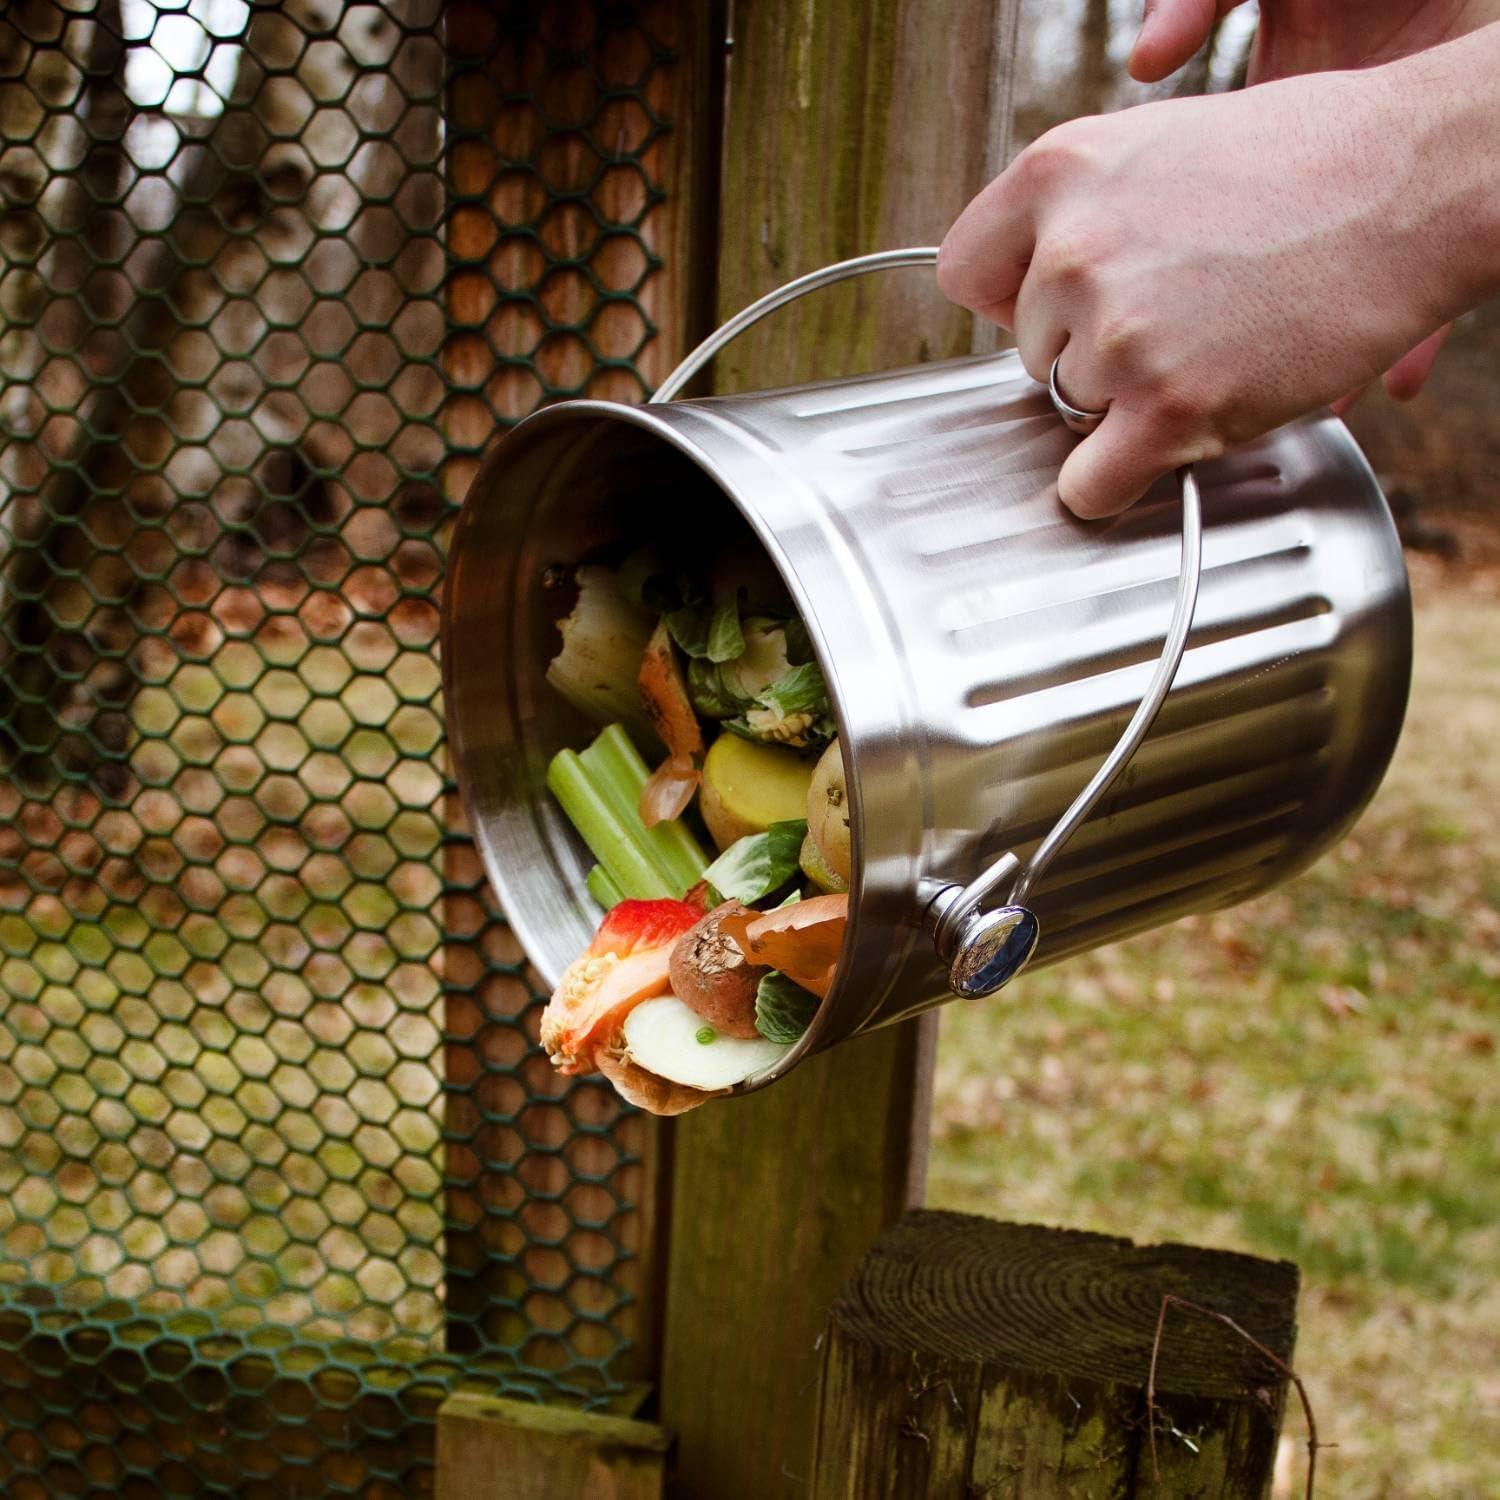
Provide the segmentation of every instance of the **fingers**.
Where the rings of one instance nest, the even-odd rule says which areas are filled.
[[[1061,353],[1069,338],[1055,295],[1050,295],[1039,274],[1031,274],[1025,279],[1014,302],[1014,327],[1017,351],[1028,374],[1040,383],[1047,380],[1053,360]],[[1063,385],[1070,401],[1077,405],[1070,388]],[[1060,367],[1059,382],[1064,378]]]
[[[1206,41],[1216,20],[1243,0],[1146,0],[1145,17],[1128,63],[1130,75],[1139,82],[1157,82],[1182,67]]]
[[[1171,445],[1163,442],[1159,427],[1140,413],[1121,406],[1111,406],[1099,427],[1072,450],[1058,475],[1058,493],[1063,504],[1081,518],[1092,519],[1119,514],[1140,499],[1156,480],[1179,464],[1171,458]]]
[[[1451,322],[1435,331],[1392,365],[1382,377],[1382,383],[1388,395],[1397,402],[1410,400],[1420,393],[1452,327]],[[1334,415],[1343,418],[1361,398],[1369,387],[1363,386],[1331,403],[1330,408]]]
[[[1034,227],[1028,196],[1017,188],[1019,161],[992,182],[971,202],[951,227],[940,248],[936,271],[938,287],[949,300],[1005,328],[1014,326],[1016,300],[1032,253]]]
[[[1410,400],[1420,392],[1452,327],[1450,323],[1437,330],[1400,359],[1384,374],[1383,383],[1388,394],[1394,399],[1400,401]]]

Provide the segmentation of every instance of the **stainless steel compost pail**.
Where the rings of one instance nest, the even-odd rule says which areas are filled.
[[[832,695],[845,760],[855,868],[837,981],[801,1043],[742,1090],[770,1083],[811,1050],[1176,917],[1238,903],[1305,867],[1349,827],[1380,781],[1399,736],[1410,680],[1411,614],[1402,553],[1380,489],[1345,427],[1329,414],[1306,418],[1199,470],[1202,581],[1182,520],[1197,520],[1168,481],[1118,519],[1084,524],[1065,512],[1054,481],[1075,437],[1012,352],[743,396],[632,406],[573,400],[516,426],[484,461],[461,510],[451,548],[443,625],[445,701],[453,767],[490,880],[537,971],[549,986],[589,941],[601,914],[584,889],[591,859],[543,786],[549,758],[596,732],[545,685],[569,601],[557,581],[583,560],[619,555],[655,533],[758,537],[801,610]]]

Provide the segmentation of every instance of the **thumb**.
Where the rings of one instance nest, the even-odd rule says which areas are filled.
[[[1146,0],[1143,22],[1128,63],[1130,75],[1139,82],[1157,82],[1182,67],[1206,41],[1216,20],[1243,0]]]
[[[1156,480],[1176,466],[1170,451],[1145,418],[1119,406],[1111,406],[1097,429],[1074,448],[1062,466],[1057,481],[1060,501],[1081,519],[1095,519],[1119,514],[1141,498]]]

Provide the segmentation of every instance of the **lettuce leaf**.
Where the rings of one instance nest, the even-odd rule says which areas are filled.
[[[729,693],[722,679],[719,665],[705,658],[691,658],[688,663],[687,680],[690,699],[697,712],[706,717],[718,719],[729,718],[739,713],[743,705],[736,697]]]
[[[826,683],[816,663],[809,662],[792,668],[757,694],[759,703],[784,718],[799,712],[827,713],[830,708]]]
[[[738,604],[733,598],[721,604],[714,612],[707,634],[705,654],[710,661],[717,664],[735,659],[745,651],[746,645],[741,627]]]
[[[755,1018],[756,1030],[767,1040],[785,1044],[796,1043],[807,1029],[820,1003],[817,997],[778,971],[772,971],[761,979],[757,988]]]
[[[749,906],[774,891],[798,874],[801,844],[807,833],[807,820],[791,820],[772,824],[765,833],[749,835],[731,844],[705,872],[703,877],[722,899],[733,899]]]
[[[663,614],[663,619],[674,642],[690,658],[702,658],[708,655],[709,634],[712,621],[712,611],[706,606],[698,604],[684,606]]]

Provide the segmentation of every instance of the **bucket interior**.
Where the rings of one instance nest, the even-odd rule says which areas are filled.
[[[563,642],[559,626],[577,602],[576,569],[595,564],[615,568],[639,547],[733,561],[782,590],[785,607],[801,616],[829,691],[845,769],[851,839],[850,913],[858,909],[860,818],[836,676],[794,574],[706,466],[667,435],[635,420],[633,410],[580,402],[549,410],[511,433],[493,450],[473,483],[457,524],[451,552],[444,616],[443,668],[450,751],[472,831],[507,917],[542,985],[551,990],[567,965],[589,944],[603,913],[585,886],[594,858],[546,786],[547,765],[561,749],[583,750],[604,725],[578,711],[547,682],[546,669]],[[828,1041],[826,1000],[802,1038],[771,1070],[740,1087],[755,1088]],[[718,853],[694,801],[684,818],[710,861]],[[665,751],[639,727],[630,735],[648,766],[655,767]],[[846,965],[855,923],[849,921],[839,969]],[[714,724],[704,720],[705,742],[711,745]],[[815,764],[823,746],[806,752]]]

